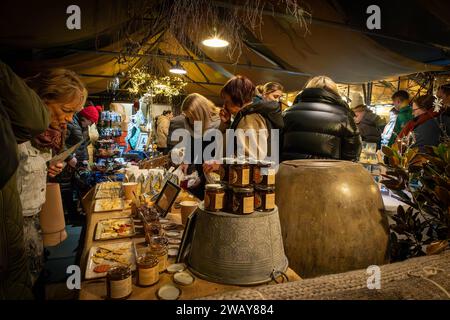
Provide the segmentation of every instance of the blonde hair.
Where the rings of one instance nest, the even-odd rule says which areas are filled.
[[[263,92],[264,94],[268,94],[273,92],[279,90],[283,92],[284,91],[284,87],[279,83],[275,82],[267,82],[263,87]]]
[[[85,104],[87,98],[88,92],[86,88],[77,74],[71,70],[59,68],[51,69],[42,72],[33,77],[29,78],[25,80],[28,86],[35,91],[42,100],[47,103],[52,102],[68,103],[79,97],[79,105],[82,106]]]
[[[181,109],[187,118],[193,122],[196,121],[202,121],[202,132],[204,132],[210,127],[211,123],[219,119],[219,108],[216,107],[213,102],[201,95],[196,93],[192,93],[187,96],[183,101]]]
[[[330,78],[326,76],[316,76],[309,80],[305,86],[305,90],[307,88],[320,88],[325,90],[336,95],[340,96],[337,84]]]

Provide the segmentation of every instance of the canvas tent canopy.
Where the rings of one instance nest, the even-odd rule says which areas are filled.
[[[169,74],[168,69],[178,61],[188,72],[184,79],[188,82],[186,93],[197,92],[217,101],[221,86],[234,74],[245,74],[257,84],[273,81],[281,82],[289,92],[299,90],[310,76],[324,74],[341,83],[361,83],[423,72],[448,70],[450,41],[450,3],[445,1],[385,1],[307,0],[298,2],[305,11],[306,25],[300,25],[292,15],[279,5],[279,1],[267,1],[261,11],[262,23],[255,28],[241,28],[242,46],[233,54],[223,49],[205,47],[197,40],[204,35],[198,35],[198,39],[187,39],[173,32],[174,21],[162,14],[170,1],[82,0],[76,2],[81,10],[81,30],[70,30],[66,27],[67,9],[73,1],[42,1],[3,0],[0,15],[0,58],[10,63],[17,72],[24,76],[31,75],[46,67],[63,67],[71,69],[81,75],[91,94],[105,92],[108,80],[118,75],[120,79],[120,89],[124,94],[129,83],[126,74],[129,69],[149,64],[159,72]],[[229,10],[244,17],[252,8],[240,1],[225,2],[210,1],[220,13]],[[367,6],[376,4],[381,8],[382,30],[367,30]],[[136,14],[138,5],[150,6],[152,10],[141,15]],[[193,4],[188,0],[179,0],[180,3]]]

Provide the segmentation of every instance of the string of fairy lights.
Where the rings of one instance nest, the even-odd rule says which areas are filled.
[[[130,85],[128,88],[129,93],[135,95],[148,95],[157,96],[159,95],[171,98],[171,97],[180,95],[187,84],[181,77],[175,76],[159,76],[155,75],[148,71],[144,68],[140,68],[136,67],[128,72],[128,77],[130,81]]]

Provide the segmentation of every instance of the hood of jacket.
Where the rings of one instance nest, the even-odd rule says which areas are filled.
[[[250,105],[246,106],[239,111],[236,116],[233,122],[232,128],[237,126],[240,120],[245,116],[253,113],[257,113],[264,117],[268,122],[269,120],[272,129],[281,129],[284,127],[284,123],[280,106],[278,102],[274,101],[266,101],[258,100],[260,101],[255,101]]]

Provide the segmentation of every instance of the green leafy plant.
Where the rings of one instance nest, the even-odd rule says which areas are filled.
[[[428,250],[429,245],[433,243],[433,249],[438,241],[442,249],[446,247],[450,238],[450,143],[446,142],[436,147],[426,147],[424,152],[419,152],[417,148],[409,148],[402,154],[393,148],[383,147],[383,152],[387,158],[386,171],[381,182],[396,195],[401,198],[403,202],[410,207],[406,210],[400,205],[396,214],[391,217],[395,223],[391,227],[391,256],[393,261],[402,260],[412,257],[424,255],[436,250]]]

